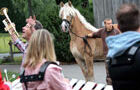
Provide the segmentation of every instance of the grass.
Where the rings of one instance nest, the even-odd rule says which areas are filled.
[[[20,57],[14,57],[14,62],[3,62],[2,63],[3,59],[0,59],[0,64],[5,65],[20,65],[22,61],[22,56],[18,56]]]
[[[93,1],[94,0],[89,0],[89,3],[92,3]]]
[[[19,77],[19,73],[13,72],[8,71],[8,73],[7,71],[9,81],[11,81],[11,82],[15,80]],[[5,74],[2,70],[2,78],[4,78],[5,77],[6,79],[6,75]],[[16,77],[14,78],[12,78],[12,76],[14,73]]]
[[[0,43],[1,41],[0,48],[0,53],[9,53],[10,51],[10,49],[9,44],[8,44],[11,39],[10,35],[7,33],[0,33]],[[13,52],[20,52],[13,44],[12,49],[13,47]],[[23,39],[22,38],[22,40],[23,40]],[[25,41],[25,40],[24,39],[24,41]]]

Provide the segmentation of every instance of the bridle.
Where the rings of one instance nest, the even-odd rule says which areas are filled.
[[[65,28],[66,30],[64,31],[69,32],[67,31],[71,30],[71,25],[73,17],[74,16],[70,15],[70,21],[66,19],[62,19],[62,21],[66,22]]]
[[[87,37],[83,36],[80,36],[75,33],[71,30],[71,26],[73,17],[74,16],[70,15],[70,21],[66,20],[68,19],[63,19],[61,20],[66,22],[66,26],[65,27],[67,33],[68,31],[75,35],[76,36],[82,39],[83,39],[84,43],[85,43],[84,48],[84,52],[88,53],[91,57],[92,55],[92,50],[87,40]],[[86,44],[90,50],[90,52],[89,54],[86,50]]]
[[[66,27],[65,25],[66,31],[70,31],[71,33],[80,38],[84,38],[80,36],[75,33],[71,30],[71,26],[73,17],[74,16],[70,15],[70,21],[66,20],[68,19],[63,19],[61,20],[66,22]]]

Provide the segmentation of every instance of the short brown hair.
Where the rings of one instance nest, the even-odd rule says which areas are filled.
[[[105,18],[104,20],[104,24],[106,24],[106,21],[109,21],[113,19],[109,18]]]
[[[40,21],[36,20],[36,23],[34,27],[36,29],[34,30],[43,29],[43,26]]]
[[[119,28],[122,32],[129,31],[135,31],[139,28],[140,24],[140,12],[136,5],[134,4],[123,4],[118,10],[116,14],[116,16],[118,23]]]

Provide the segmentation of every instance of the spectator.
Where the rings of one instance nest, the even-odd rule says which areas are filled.
[[[45,62],[56,62],[56,57],[54,47],[53,41],[51,37],[51,35],[47,30],[43,29],[35,31],[31,37],[27,50],[27,53],[26,58],[24,64],[25,71],[24,75],[26,76],[38,74],[41,67]],[[71,86],[67,83],[65,78],[63,76],[61,72],[62,68],[55,64],[49,64],[45,72],[45,73],[43,81],[37,81],[27,82],[23,84],[23,90],[27,89],[30,90],[72,90]]]
[[[123,4],[118,10],[116,14],[116,17],[118,22],[118,26],[119,28],[122,32],[122,34],[114,36],[107,37],[106,42],[109,49],[107,56],[108,60],[109,73],[112,80],[113,88],[115,90],[138,90],[140,89],[139,84],[140,86],[140,78],[139,80],[140,72],[140,48],[139,50],[140,44],[140,12],[136,5],[132,4]]]

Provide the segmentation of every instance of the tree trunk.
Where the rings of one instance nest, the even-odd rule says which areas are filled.
[[[14,61],[13,54],[12,43],[11,39],[8,44],[9,44],[10,48],[10,62],[13,62]]]
[[[29,12],[29,16],[33,16],[32,8],[31,4],[31,0],[28,0],[28,6]]]

